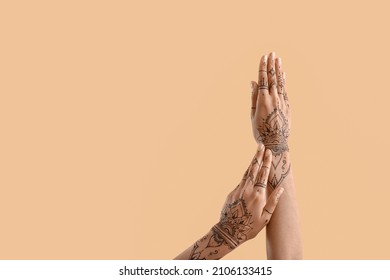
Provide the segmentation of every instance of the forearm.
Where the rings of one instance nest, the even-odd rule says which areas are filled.
[[[197,241],[183,252],[176,257],[175,260],[213,260],[220,259],[233,250],[217,231],[213,227],[207,234]]]
[[[275,210],[269,223],[266,229],[266,243],[268,259],[302,259],[302,246],[297,202],[295,186],[293,178],[293,174],[288,150],[279,156],[274,156],[269,178],[268,187],[270,191],[274,188],[280,186],[285,189],[284,195],[280,199],[278,206]]]

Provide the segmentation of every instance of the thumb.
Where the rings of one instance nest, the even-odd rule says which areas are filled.
[[[265,216],[266,220],[268,220],[269,221],[278,203],[280,198],[284,191],[284,188],[282,187],[278,187],[273,191],[269,197],[265,206],[264,205],[262,216]]]

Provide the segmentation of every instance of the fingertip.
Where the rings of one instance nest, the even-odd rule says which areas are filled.
[[[252,93],[256,93],[257,92],[256,87],[257,89],[257,83],[255,81],[251,81],[251,85]]]
[[[265,160],[270,162],[272,159],[272,153],[270,149],[267,149],[265,152]]]
[[[263,143],[259,143],[261,144],[258,144],[257,151],[263,151],[265,147]]]
[[[284,192],[285,189],[282,187],[281,186],[276,195],[277,202],[281,196]]]
[[[268,55],[266,54],[262,56],[262,61],[263,63],[267,63],[268,59]]]

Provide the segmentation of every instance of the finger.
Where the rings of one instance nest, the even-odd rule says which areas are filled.
[[[247,184],[249,183],[253,186],[255,183],[257,176],[258,173],[261,166],[265,148],[263,144],[260,144],[252,161],[250,166],[246,182]]]
[[[286,105],[289,107],[289,103],[287,91],[286,84],[286,73],[284,72],[282,72],[282,74],[284,82],[284,92],[283,97]]]
[[[258,89],[260,96],[269,94],[268,88],[268,84],[267,65],[268,55],[263,55],[260,61],[259,69],[258,88]]]
[[[243,177],[243,180],[241,183],[240,187],[237,191],[237,197],[241,198],[244,193],[246,188],[248,187],[252,187],[255,181],[262,162],[262,160],[264,153],[265,148],[263,144],[260,144],[253,159],[252,160],[250,165],[247,170],[247,171],[244,176],[245,178],[245,182]]]
[[[268,148],[265,152],[265,153],[262,165],[259,172],[258,177],[254,186],[254,190],[260,194],[266,194],[267,184],[268,179],[271,165],[272,161],[272,153]]]
[[[256,107],[258,94],[258,86],[256,82],[252,81],[251,80],[252,94],[251,111],[251,120],[254,116],[256,111]]]
[[[282,62],[281,58],[276,58],[275,61],[276,74],[277,88],[278,95],[279,97],[283,104],[284,102],[284,97],[283,99],[284,93],[284,80],[282,70]]]
[[[269,221],[280,199],[280,198],[284,191],[284,188],[282,187],[278,187],[272,192],[268,199],[266,204],[263,209],[262,217],[266,220],[266,224]]]
[[[268,58],[267,68],[268,80],[269,88],[269,92],[271,96],[277,97],[277,83],[276,79],[275,62],[275,53],[273,52],[271,52]]]

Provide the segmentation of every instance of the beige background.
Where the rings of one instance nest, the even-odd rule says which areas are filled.
[[[257,78],[258,60],[262,54],[273,50],[282,57],[287,75],[290,99],[293,111],[293,127],[290,143],[302,225],[305,259],[390,259],[389,192],[388,170],[390,154],[388,68],[390,62],[388,32],[390,23],[386,1],[261,1],[6,1],[0,3],[1,50],[0,55],[0,223],[0,259],[171,259],[203,235],[217,221],[225,196],[238,183],[256,148],[251,132],[249,115],[250,101],[250,81]],[[264,232],[229,255],[227,259],[250,259],[265,258]]]

